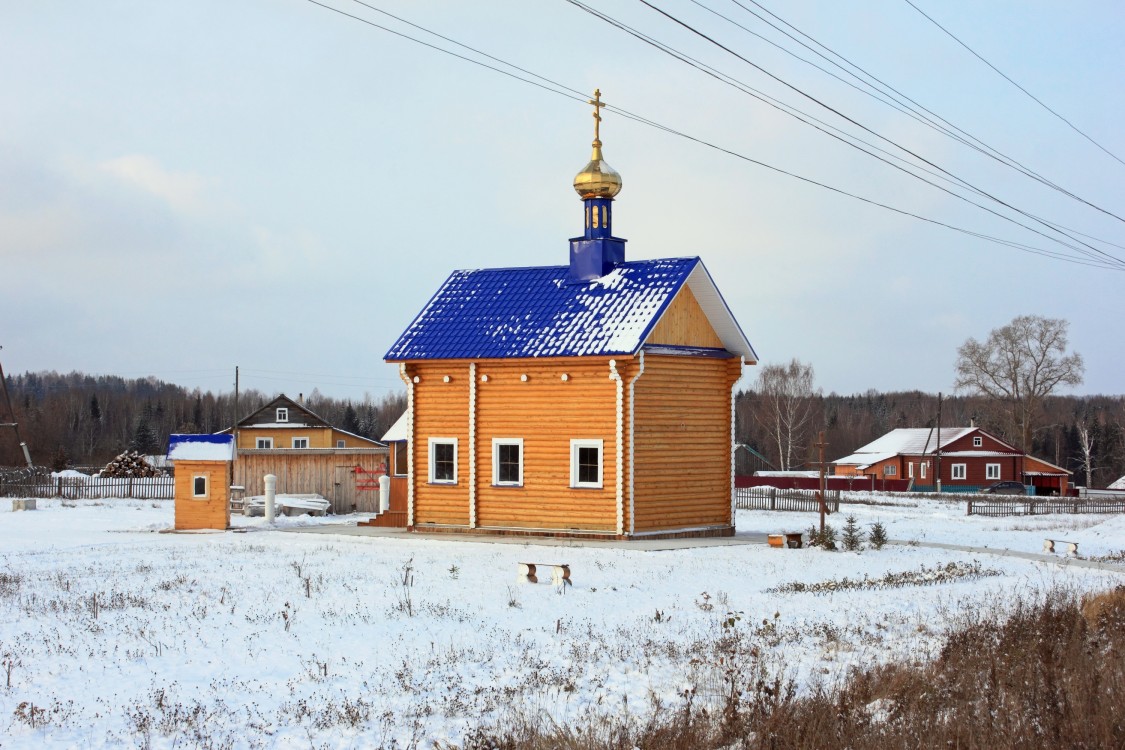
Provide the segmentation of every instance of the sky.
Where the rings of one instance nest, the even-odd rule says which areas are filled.
[[[590,157],[591,106],[451,57],[305,0],[69,3],[46,0],[34,3],[0,2],[0,361],[7,373],[52,370],[156,378],[206,390],[230,391],[237,365],[242,389],[376,399],[403,386],[383,355],[453,269],[566,264],[569,238],[581,233],[582,206],[570,183]],[[740,158],[606,111],[602,125],[605,159],[624,177],[613,223],[630,259],[701,256],[763,363],[811,362],[824,392],[951,391],[957,347],[1025,313],[1067,319],[1071,347],[1086,358],[1085,383],[1069,392],[1121,394],[1125,359],[1121,269],[1082,265],[990,242],[856,200],[752,163],[747,158],[926,218],[1074,257],[1076,252],[924,184],[673,58],[563,0],[465,2],[370,0],[378,8],[581,92],[600,88],[605,102],[746,157]],[[1125,259],[1124,209],[1125,166],[1024,95],[902,0],[761,2],[789,23],[975,137],[1103,211],[1050,190],[770,46],[746,30],[797,47],[730,0],[652,0],[657,5],[761,68],[755,68],[635,0],[607,0],[597,9],[761,91],[839,127],[860,130],[800,93],[814,97],[878,134],[863,136],[889,151],[895,142],[1014,207],[1115,245],[1078,238]],[[914,2],[974,50],[1119,158],[1125,159],[1122,29],[1125,7],[1115,2]],[[322,0],[326,5],[449,48],[455,47],[350,0]]]

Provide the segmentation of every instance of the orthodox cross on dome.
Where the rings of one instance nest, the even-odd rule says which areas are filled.
[[[594,145],[601,145],[600,138],[600,123],[602,119],[599,110],[607,105],[600,100],[600,89],[595,89],[595,98],[587,102],[595,107],[593,117],[595,121],[595,134]]]

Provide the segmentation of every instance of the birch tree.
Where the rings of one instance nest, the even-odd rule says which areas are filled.
[[[1026,315],[1014,318],[1009,324],[993,330],[986,341],[980,342],[971,338],[958,349],[955,386],[959,390],[982,394],[1002,404],[1008,424],[1007,438],[1018,441],[1025,451],[1030,449],[1034,430],[1044,399],[1061,386],[1078,386],[1083,380],[1084,365],[1080,353],[1067,353],[1069,323],[1065,320]]]
[[[812,421],[815,395],[813,367],[794,358],[788,365],[766,365],[760,370],[756,388],[759,408],[755,410],[754,417],[766,431],[777,452],[780,469],[789,470],[796,464],[802,463],[806,450],[806,441]]]

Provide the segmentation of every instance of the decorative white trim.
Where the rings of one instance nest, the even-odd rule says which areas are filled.
[[[416,381],[407,375],[405,363],[399,363],[400,377],[406,385],[408,398],[407,409],[407,422],[406,427],[407,435],[408,457],[408,511],[407,526],[412,528],[414,524],[415,498],[415,489],[416,475],[414,457],[414,385]]]
[[[569,380],[569,375],[566,373],[562,373],[561,376],[561,381],[566,382]]]
[[[205,474],[200,475],[198,474],[192,476],[192,495],[193,499],[203,499],[205,500],[209,498],[209,476]],[[203,481],[203,492],[199,493],[197,490],[197,484],[201,478]]]
[[[305,449],[309,448],[310,442],[310,438],[307,436],[303,436],[299,437],[291,437],[291,445],[293,449]],[[299,446],[298,443],[300,441],[305,444]]]
[[[1002,475],[1001,464],[999,463],[986,463],[985,467],[986,469],[986,480],[1000,480]]]
[[[635,407],[635,384],[644,372],[644,351],[642,350],[639,356],[639,368],[637,374],[630,380],[629,389],[629,449],[630,453],[629,470],[629,535],[634,534],[635,530],[635,425],[634,421]]]
[[[736,437],[736,387],[744,375],[746,358],[742,355],[740,362],[739,377],[731,384],[730,411],[730,502],[731,506],[730,517],[730,526],[736,527],[736,496],[735,487],[736,465],[736,452],[737,448]]]
[[[276,407],[275,422],[281,423],[289,421],[289,411],[288,407]]]
[[[967,464],[963,463],[953,463],[951,466],[951,480],[965,480],[967,477]]]
[[[521,382],[527,382],[529,378],[527,374],[521,374],[520,378]]]
[[[443,377],[443,382],[446,383],[450,383],[452,378],[448,375],[447,375]]]
[[[273,437],[257,437],[255,444],[257,450],[273,450]]]
[[[617,369],[616,359],[609,360],[610,378],[616,382],[616,488],[617,534],[620,536],[624,534],[624,501],[623,474],[623,442],[624,416],[623,412],[624,384],[621,376]]]
[[[469,528],[476,528],[477,523],[476,468],[476,394],[477,387],[476,376],[476,363],[472,361],[469,365],[469,380],[470,384],[469,393],[469,516]],[[488,377],[482,376],[482,380]]]

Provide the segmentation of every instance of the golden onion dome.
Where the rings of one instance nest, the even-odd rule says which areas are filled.
[[[602,153],[602,143],[600,139],[600,109],[606,105],[600,101],[600,88],[595,93],[595,99],[588,102],[595,107],[593,115],[595,122],[595,137],[592,144],[593,150],[590,162],[574,177],[573,187],[583,200],[594,198],[602,198],[611,199],[619,193],[622,187],[622,179],[619,173],[604,161]]]

